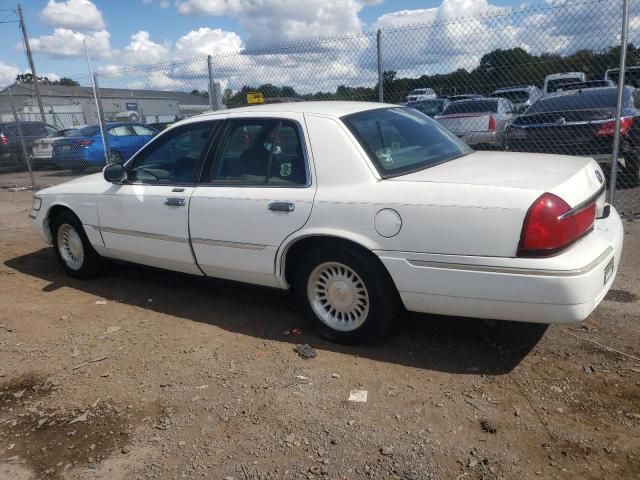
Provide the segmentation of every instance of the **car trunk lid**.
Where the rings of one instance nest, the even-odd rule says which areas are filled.
[[[596,194],[604,188],[604,176],[598,164],[592,158],[556,155],[501,152],[475,152],[463,157],[429,168],[390,179],[394,181],[449,183],[475,185],[485,185],[491,187],[528,190],[536,196],[546,192],[552,193],[560,197],[572,207],[577,206]],[[600,208],[604,206],[602,198]]]
[[[439,123],[454,134],[459,135],[475,132],[485,132],[490,130],[490,127],[492,112],[483,112],[479,113],[464,113],[440,116],[434,117]]]

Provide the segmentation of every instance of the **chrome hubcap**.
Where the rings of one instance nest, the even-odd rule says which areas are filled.
[[[368,293],[364,283],[354,270],[343,264],[336,262],[326,262],[317,266],[311,273],[308,280],[307,291],[309,301],[315,314],[327,325],[332,329],[345,332],[354,330],[361,326],[367,318],[370,303]]]
[[[58,249],[62,259],[68,267],[74,270],[78,270],[82,267],[84,259],[84,251],[82,241],[76,229],[72,226],[68,224],[63,224],[58,228],[57,239]]]

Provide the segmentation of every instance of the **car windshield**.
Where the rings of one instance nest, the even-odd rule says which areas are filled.
[[[428,115],[434,115],[438,114],[443,111],[444,101],[442,100],[430,100],[432,101],[427,101],[411,103],[406,106],[413,108],[422,112]]]
[[[519,91],[509,91],[495,92],[490,95],[492,97],[506,98],[507,99],[514,103],[522,103],[528,101],[530,96],[528,91],[521,90]]]
[[[430,167],[473,152],[467,145],[427,116],[413,109],[400,107],[365,111],[343,117],[344,122],[368,154],[382,177],[391,177]]]
[[[426,89],[416,89],[412,91],[411,94],[425,94],[427,92]]]
[[[605,88],[607,89],[585,90],[573,90],[563,94],[557,94],[553,96],[544,97],[538,100],[527,110],[527,114],[568,111],[583,110],[588,109],[593,110],[607,108],[615,109],[617,96],[617,88]],[[625,93],[626,104],[629,100],[629,92],[628,89]]]
[[[95,125],[91,126],[88,126],[80,129],[72,135],[77,136],[92,136],[96,134],[99,130],[99,127]]]
[[[449,104],[442,114],[443,115],[457,114],[470,113],[497,112],[498,108],[498,100],[473,100],[471,101],[460,101]]]

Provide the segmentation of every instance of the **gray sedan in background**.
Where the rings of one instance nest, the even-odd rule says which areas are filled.
[[[442,114],[434,117],[440,124],[459,137],[469,145],[477,149],[504,149],[506,128],[516,116],[517,112],[512,102],[504,98],[480,98],[478,99],[457,101],[449,104]]]

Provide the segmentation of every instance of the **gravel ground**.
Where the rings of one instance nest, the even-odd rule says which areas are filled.
[[[404,315],[393,336],[372,345],[346,348],[326,343],[310,331],[288,293],[132,266],[114,265],[104,277],[84,283],[65,276],[55,261],[53,251],[40,242],[27,223],[31,192],[0,189],[0,478],[102,479],[193,478],[228,479],[538,479],[635,479],[640,477],[640,282],[640,225],[626,221],[625,251],[613,292],[584,324],[552,327],[421,315]],[[303,360],[293,349],[300,344],[311,344],[318,356]],[[367,390],[366,403],[347,400],[353,390]]]

